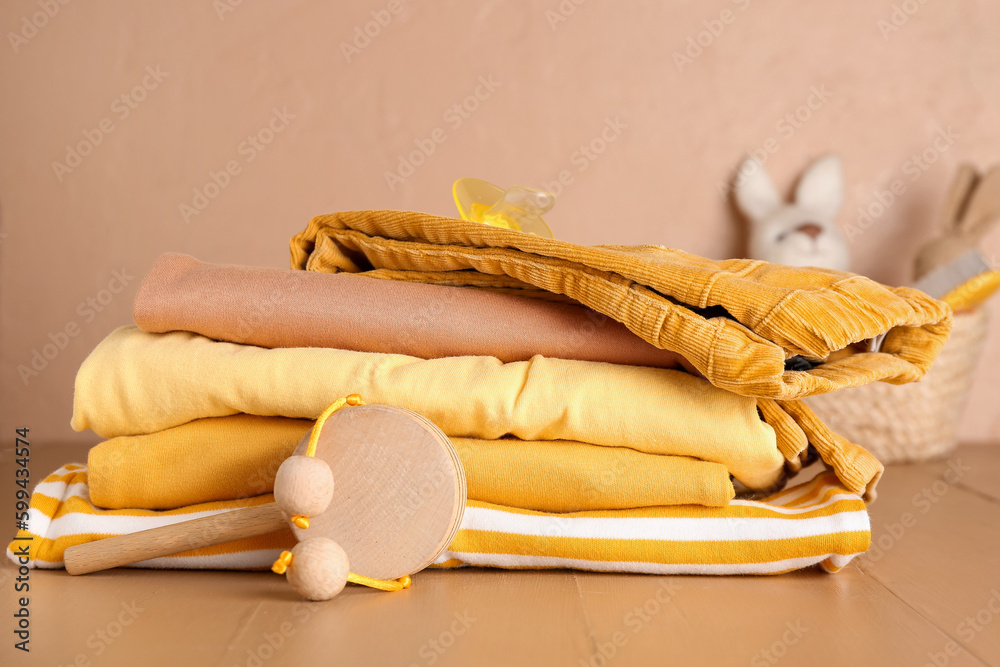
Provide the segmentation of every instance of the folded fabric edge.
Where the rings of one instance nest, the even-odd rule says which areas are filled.
[[[697,563],[669,564],[645,562],[603,561],[540,556],[522,557],[504,557],[502,561],[489,554],[481,554],[449,551],[429,567],[437,569],[456,569],[468,567],[477,567],[516,570],[535,570],[564,569],[602,573],[658,575],[699,575],[722,576],[745,575],[779,575],[817,565],[826,573],[837,573],[864,551],[846,554],[832,553],[766,562],[742,564],[703,564]]]
[[[836,477],[822,472],[813,479],[772,496],[776,504],[739,500],[730,517],[716,508],[687,508],[695,516],[616,516],[616,512],[585,512],[563,515],[508,508],[472,501],[462,530],[448,552],[437,561],[443,567],[457,559],[463,565],[502,567],[569,567],[599,571],[702,574],[773,574],[817,564],[832,573],[870,545],[870,522],[859,497],[839,494]],[[267,567],[281,548],[291,547],[295,541],[288,530],[146,562],[137,565],[157,568],[252,569]],[[59,552],[43,542],[62,542],[61,548],[110,536],[118,532],[69,532],[51,537],[22,530],[7,549],[8,558],[19,565],[46,569],[61,568],[61,558],[25,558],[22,543],[36,540],[34,554]],[[177,523],[191,515],[141,511],[156,523]],[[703,563],[696,557],[685,563],[678,549],[695,554],[703,548],[724,562]],[[582,553],[633,553],[633,557],[617,559],[578,557]],[[746,563],[747,554],[771,555],[772,543],[778,555],[811,552],[804,555],[771,559],[761,557]],[[73,463],[56,471],[47,481],[60,473],[85,474],[85,468]],[[638,557],[652,546],[657,557],[676,561],[653,563]],[[493,545],[494,551],[462,548],[462,544]],[[710,535],[724,538],[702,547],[697,546]],[[555,522],[563,527],[554,536],[546,526]],[[564,552],[555,556],[533,550],[539,548]],[[742,515],[755,509],[774,516]],[[46,534],[57,520],[48,519],[42,532]],[[513,548],[515,553],[496,552],[495,546]],[[241,501],[257,505],[261,497]],[[135,518],[112,514],[107,519]]]
[[[876,381],[884,381],[899,384],[919,380],[943,343],[942,336],[950,327],[945,305],[918,292],[919,300],[904,288],[888,288],[860,275],[845,276],[845,281],[862,280],[909,305],[910,318],[887,331],[921,332],[930,338],[925,349],[914,346],[902,347],[895,351],[894,363],[883,363],[879,369],[860,368],[838,360],[836,372],[823,374],[810,371],[784,371],[782,349],[778,344],[755,334],[746,326],[735,321],[724,322],[732,330],[725,333],[727,338],[741,338],[730,342],[745,347],[751,340],[759,346],[757,371],[765,371],[765,377],[750,382],[743,372],[737,378],[717,377],[704,355],[693,349],[676,349],[663,343],[663,329],[651,336],[620,316],[616,317],[599,303],[587,300],[584,293],[570,295],[586,305],[625,324],[632,331],[657,347],[675,351],[685,356],[716,386],[747,396],[790,400]],[[388,238],[400,242],[417,242],[433,245],[452,245],[436,227],[423,235],[416,234],[412,228],[421,228],[426,223],[455,225],[470,247],[508,248],[549,257],[542,242],[527,235],[493,228],[484,232],[480,225],[418,212],[371,210],[342,212],[313,217],[306,229],[290,239],[292,269],[331,270],[328,266],[314,266],[316,243],[330,237],[320,235],[324,227],[369,235],[383,222],[395,227],[396,235]],[[670,302],[661,296],[663,306],[679,317],[685,312],[694,315],[687,307]],[[645,289],[647,300],[655,294],[650,290],[633,286],[633,297]],[[932,326],[907,326],[927,319],[935,319]],[[827,288],[816,291],[823,294],[837,294],[836,288]],[[402,214],[412,216],[403,224],[397,218]],[[702,338],[708,333],[700,327],[697,338]],[[492,236],[488,244],[483,241],[483,234]],[[365,270],[352,261],[352,269]],[[345,250],[337,250],[346,259]],[[593,269],[597,272],[608,273],[603,269]],[[715,336],[722,336],[721,327]],[[623,277],[609,274],[626,282]]]

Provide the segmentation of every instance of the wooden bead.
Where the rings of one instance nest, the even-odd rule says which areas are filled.
[[[293,559],[286,573],[288,581],[297,592],[307,599],[319,601],[331,599],[340,593],[346,585],[350,568],[347,555],[337,543],[327,538],[310,538],[299,543],[292,549]]]
[[[288,516],[300,515],[306,517],[314,517],[320,515],[329,507],[334,491],[334,480],[329,465],[322,459],[305,456],[291,456],[282,463],[277,472],[274,488],[275,501]]]

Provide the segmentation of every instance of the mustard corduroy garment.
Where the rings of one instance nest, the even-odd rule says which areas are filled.
[[[909,287],[888,288],[862,276],[821,269],[801,269],[742,259],[715,261],[660,246],[584,246],[471,222],[405,211],[358,211],[319,216],[291,240],[291,268],[330,272],[364,272],[373,277],[429,283],[519,290],[526,295],[552,293],[566,296],[625,324],[629,329],[657,347],[679,352],[715,385],[741,395],[775,399],[793,399],[881,380],[899,384],[918,380],[927,371],[951,331],[951,312],[947,305]],[[785,371],[785,359],[797,355],[823,360],[834,351],[887,332],[881,353],[856,354],[804,371]]]
[[[382,403],[410,409],[432,421],[449,436],[494,440],[508,435],[527,440],[568,440],[603,446],[626,446],[644,453],[690,456],[724,465],[732,475],[752,489],[770,490],[784,478],[785,461],[774,429],[759,418],[756,400],[723,391],[696,377],[674,370],[536,357],[530,361],[505,364],[492,357],[453,357],[425,360],[406,356],[316,348],[268,349],[216,341],[192,333],[151,334],[129,326],[113,331],[82,364],[76,379],[72,426],[77,430],[91,429],[103,437],[149,434],[197,419],[239,414],[315,419],[333,399],[356,392],[369,403]]]
[[[563,441],[482,440],[452,437],[465,471],[469,499],[539,511],[558,512],[624,509],[665,505],[690,504],[709,506],[725,506],[736,495],[725,466],[688,457],[652,455],[621,447],[606,447]],[[276,470],[313,426],[313,421],[237,414],[229,417],[202,419],[153,434],[112,438],[91,449],[88,458],[90,497],[95,505],[110,509],[175,509],[194,504],[272,493]]]

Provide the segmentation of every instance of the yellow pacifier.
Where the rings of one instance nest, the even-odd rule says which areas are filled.
[[[473,178],[460,178],[453,183],[453,196],[461,218],[468,221],[478,222],[501,228],[525,232],[548,238],[554,238],[552,232],[541,216],[552,208],[555,202],[555,195],[548,192],[523,186],[514,186],[506,190],[485,181]]]

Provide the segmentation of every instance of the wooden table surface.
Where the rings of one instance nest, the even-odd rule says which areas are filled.
[[[1000,445],[963,446],[943,462],[889,467],[881,483],[877,502],[871,506],[874,544],[871,551],[834,576],[810,570],[776,577],[695,577],[598,574],[567,571],[508,571],[475,569],[422,572],[410,590],[389,594],[352,586],[333,602],[300,602],[281,577],[264,573],[117,570],[74,578],[61,571],[31,571],[31,655],[13,649],[16,569],[7,561],[0,570],[2,665],[246,665],[528,665],[598,667],[609,665],[1000,665]],[[37,473],[83,457],[80,449],[36,447],[31,467]],[[13,469],[8,452],[0,469],[6,488],[13,489]]]

